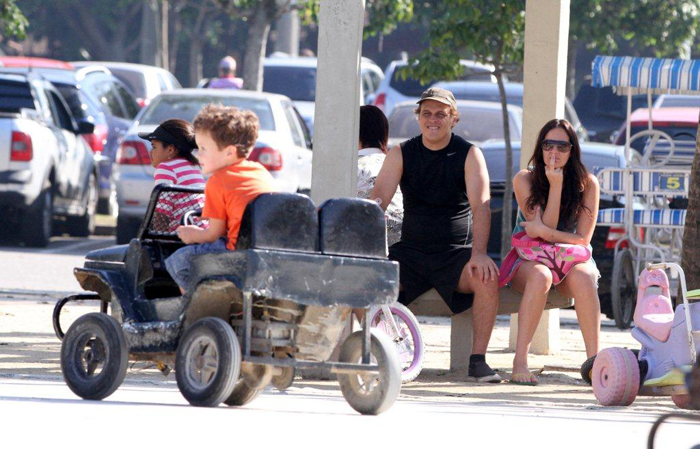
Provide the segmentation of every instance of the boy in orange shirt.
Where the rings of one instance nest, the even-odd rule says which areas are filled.
[[[166,269],[177,283],[184,294],[189,285],[190,258],[200,254],[217,253],[235,249],[242,217],[247,204],[261,194],[275,191],[273,178],[260,163],[245,160],[253,148],[258,136],[259,120],[253,112],[236,108],[210,104],[204,107],[194,120],[195,139],[199,148],[197,156],[203,173],[211,175],[205,185],[205,203],[201,217],[209,219],[209,227],[205,229],[191,225],[178,227],[177,232],[180,239],[188,245],[173,253],[165,262]]]

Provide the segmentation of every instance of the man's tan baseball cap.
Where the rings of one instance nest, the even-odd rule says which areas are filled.
[[[455,98],[452,92],[446,89],[438,87],[431,87],[423,92],[417,104],[420,104],[424,101],[428,100],[432,100],[437,101],[452,107],[452,108],[456,109],[457,107]]]

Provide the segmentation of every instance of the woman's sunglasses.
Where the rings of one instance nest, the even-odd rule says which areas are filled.
[[[571,142],[556,140],[543,140],[542,145],[543,151],[549,152],[555,149],[561,154],[567,153],[571,150],[572,146]]]

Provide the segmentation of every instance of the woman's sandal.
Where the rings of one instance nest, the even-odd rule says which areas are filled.
[[[532,373],[524,374],[512,374],[510,378],[509,383],[515,384],[517,385],[534,386],[538,385],[538,380],[536,376]]]

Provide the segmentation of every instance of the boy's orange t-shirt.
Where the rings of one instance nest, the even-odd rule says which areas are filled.
[[[259,163],[247,160],[243,160],[237,163],[218,170],[207,180],[205,188],[205,203],[202,214],[202,218],[213,218],[226,220],[226,224],[228,240],[227,249],[235,250],[238,235],[243,214],[248,203],[261,194],[275,191],[274,180],[266,168]]]

